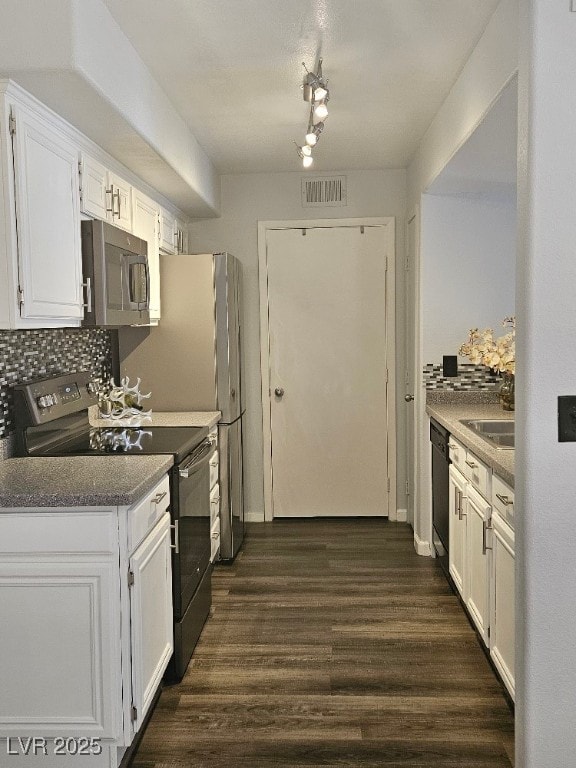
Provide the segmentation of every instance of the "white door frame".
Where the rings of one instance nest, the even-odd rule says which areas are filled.
[[[372,217],[363,218],[269,221],[258,221],[258,230],[261,369],[263,428],[264,508],[264,520],[270,521],[274,520],[272,474],[272,443],[270,397],[271,386],[270,377],[269,346],[268,278],[267,263],[266,234],[268,230],[352,227],[363,226],[377,226],[386,227],[388,238],[385,255],[387,259],[386,290],[386,352],[388,375],[387,400],[388,448],[388,475],[390,486],[388,497],[388,519],[394,522],[397,518],[396,500],[396,398],[395,373],[396,369],[395,334],[395,217]]]

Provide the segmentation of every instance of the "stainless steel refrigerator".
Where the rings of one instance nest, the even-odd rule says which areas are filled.
[[[120,374],[134,380],[142,378],[141,392],[153,394],[144,404],[156,411],[221,411],[218,429],[221,534],[220,552],[222,559],[231,561],[239,550],[244,535],[242,432],[244,407],[241,377],[241,264],[230,253],[164,256],[160,259],[161,293],[161,319],[157,328],[122,328],[119,332]]]

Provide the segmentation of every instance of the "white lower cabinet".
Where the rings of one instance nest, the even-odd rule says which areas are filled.
[[[491,658],[512,698],[515,693],[514,663],[515,657],[515,561],[514,538],[514,490],[464,446],[450,436],[450,455],[452,463],[449,469],[449,566],[450,575],[479,634],[490,651]]]
[[[449,470],[449,568],[450,574],[483,641],[488,647],[490,628],[491,520],[492,506],[482,494],[490,494],[490,474],[486,466],[471,453],[451,437],[449,445],[451,458],[455,459]]]
[[[491,594],[491,628],[490,649],[491,657],[513,699],[515,695],[515,546],[513,525],[514,521],[514,491],[495,476],[494,480],[493,495],[494,510],[493,517],[492,587]]]
[[[166,511],[153,530],[130,557],[129,570],[131,586],[130,615],[132,658],[132,714],[134,730],[138,730],[152,702],[173,650],[173,618],[171,592],[166,589],[166,584],[171,584],[170,515]]]
[[[466,494],[466,478],[452,465],[449,470],[449,572],[462,597],[466,602],[466,559],[467,555],[466,538],[466,512],[465,508]]]
[[[142,722],[172,653],[172,610],[170,552],[169,484],[166,476],[143,500],[131,507],[2,509],[0,513],[0,613],[3,619],[0,634],[0,752],[11,757],[6,764],[16,767],[41,765],[47,768],[59,768],[65,763],[96,768],[116,768]],[[131,516],[138,511],[154,522],[150,528],[134,536]],[[136,545],[131,553],[129,540]],[[32,750],[32,738],[38,742]]]
[[[468,485],[466,504],[466,550],[468,585],[466,600],[466,606],[486,646],[489,642],[490,607],[491,545],[489,539],[491,535],[491,505],[472,488]]]

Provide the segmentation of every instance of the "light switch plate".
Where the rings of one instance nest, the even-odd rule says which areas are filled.
[[[558,396],[558,438],[559,442],[576,442],[576,396]]]

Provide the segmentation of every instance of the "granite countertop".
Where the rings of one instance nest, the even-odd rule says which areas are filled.
[[[89,420],[92,427],[118,427],[127,426],[136,427],[140,426],[159,427],[205,427],[212,428],[219,420],[222,414],[218,411],[212,412],[205,411],[183,412],[158,412],[154,411],[150,417],[143,418],[140,423],[130,420],[120,420],[104,419],[98,418],[98,406],[91,406],[89,409]]]
[[[463,419],[503,419],[514,420],[514,412],[504,411],[501,405],[496,401],[493,393],[486,394],[482,392],[483,397],[472,398],[470,393],[461,393],[468,396],[454,396],[461,394],[444,392],[441,397],[439,393],[427,393],[426,412],[443,426],[458,440],[470,449],[510,486],[514,488],[514,450],[499,450],[493,447],[471,430],[459,422]]]
[[[173,457],[163,455],[125,456],[74,456],[47,458],[41,457],[13,458],[0,462],[0,515],[3,508],[16,507],[62,507],[127,506],[133,504],[151,490],[173,464]]]

